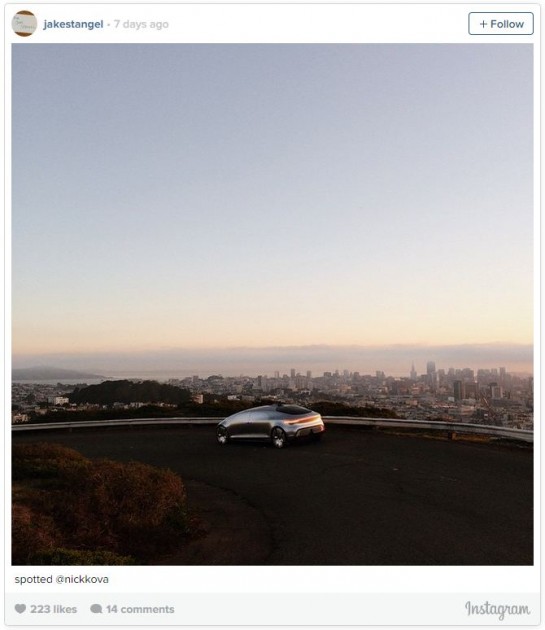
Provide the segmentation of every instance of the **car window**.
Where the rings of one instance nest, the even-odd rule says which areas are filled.
[[[280,405],[277,407],[277,411],[291,415],[300,415],[305,414],[310,412],[310,410],[298,405]]]

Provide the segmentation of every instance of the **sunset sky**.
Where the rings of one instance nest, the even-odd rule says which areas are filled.
[[[230,348],[264,349],[298,347],[303,364],[306,346],[341,348],[336,367],[342,368],[342,347],[426,346],[522,348],[530,370],[533,329],[532,50],[530,45],[27,45],[13,45],[13,364],[22,367],[55,360],[57,365],[103,367],[120,363],[153,366],[154,357],[175,352],[228,356]]]

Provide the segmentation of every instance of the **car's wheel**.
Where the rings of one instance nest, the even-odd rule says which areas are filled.
[[[320,433],[312,433],[312,439],[315,441],[321,441],[322,437],[322,432],[318,432]]]
[[[280,427],[276,427],[272,429],[271,435],[272,443],[275,448],[284,448],[287,444],[287,438],[285,433]]]
[[[217,440],[219,444],[224,445],[228,443],[229,439],[228,435],[227,430],[224,426],[219,426],[216,431]]]

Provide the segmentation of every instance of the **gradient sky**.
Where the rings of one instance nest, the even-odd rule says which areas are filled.
[[[532,103],[532,47],[528,45],[30,45],[13,45],[13,348],[15,363],[33,365],[40,356],[192,349],[405,344],[532,344],[533,308]]]

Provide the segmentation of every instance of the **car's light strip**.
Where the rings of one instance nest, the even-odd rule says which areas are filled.
[[[312,421],[321,419],[321,416],[318,414],[313,416],[300,418],[292,420],[284,420],[285,424],[289,424],[290,425],[294,424],[311,422]]]

